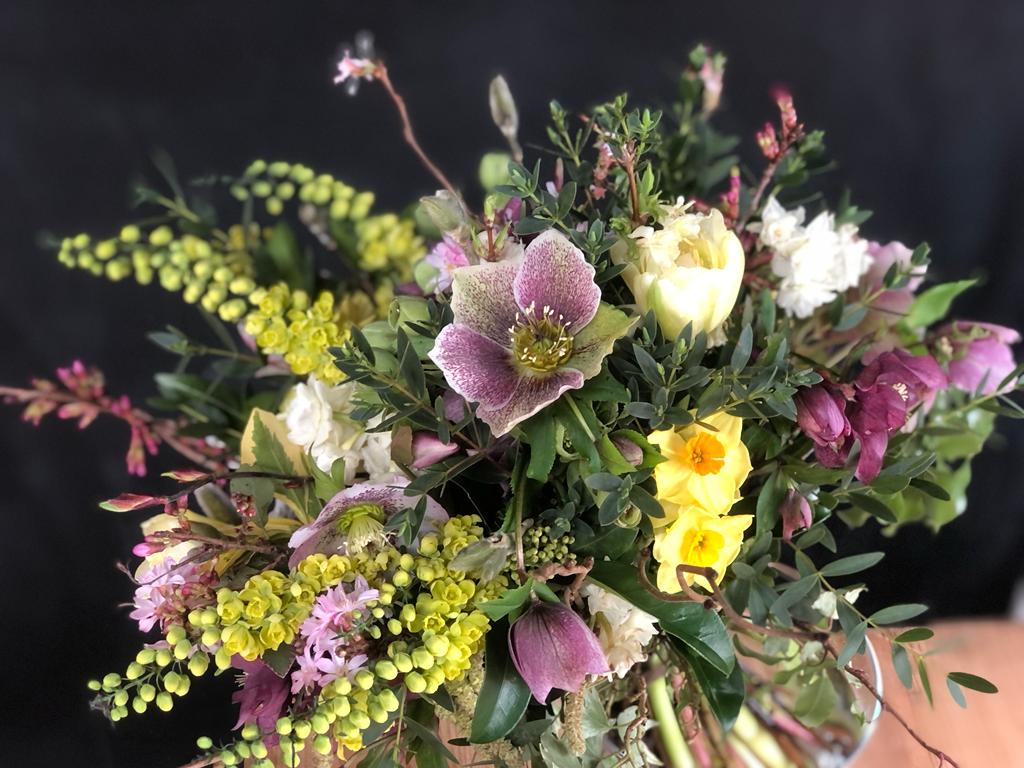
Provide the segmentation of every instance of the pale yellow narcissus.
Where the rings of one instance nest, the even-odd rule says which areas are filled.
[[[722,579],[728,566],[736,559],[743,542],[743,534],[753,521],[753,515],[728,515],[720,516],[693,505],[679,508],[676,519],[666,528],[656,531],[653,553],[659,564],[656,581],[659,589],[669,594],[681,591],[676,569],[679,564],[714,568],[718,582]],[[686,572],[685,579],[688,585],[696,584],[710,591],[711,585],[704,576]]]
[[[665,510],[665,517],[651,520],[655,528],[665,527],[674,520],[681,506],[696,505],[713,514],[725,514],[740,497],[739,489],[752,468],[748,451],[741,439],[742,419],[720,412],[702,420],[710,429],[694,424],[675,430],[657,431],[648,436],[649,441],[658,447],[665,460],[655,467],[657,497]]]
[[[737,300],[745,269],[745,256],[743,248],[735,233],[727,227],[721,213],[714,209],[706,213],[690,212],[691,205],[680,198],[674,206],[664,206],[658,221],[659,227],[639,226],[627,240],[620,241],[612,251],[613,261],[627,265],[622,274],[642,313],[652,309],[665,336],[673,340],[689,323],[694,333],[703,332],[710,334],[719,329],[731,312]]]

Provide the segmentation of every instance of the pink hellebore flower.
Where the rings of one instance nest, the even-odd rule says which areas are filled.
[[[441,293],[451,287],[454,273],[457,268],[468,266],[470,262],[461,245],[453,238],[446,234],[425,257],[425,261],[437,270],[437,274],[426,288]]]
[[[938,331],[940,354],[949,357],[948,368],[950,382],[953,386],[970,393],[978,392],[987,395],[995,394],[1001,383],[1016,367],[1011,345],[1020,341],[1021,337],[1017,330],[994,324],[956,320]],[[1009,382],[1004,390],[1012,389],[1013,383]]]
[[[524,614],[512,626],[509,637],[510,652],[515,667],[539,702],[544,703],[553,688],[574,692],[578,691],[588,675],[600,675],[609,672],[607,660],[596,637],[579,615],[561,603],[534,601]]]
[[[342,490],[328,502],[315,520],[297,529],[288,542],[293,551],[289,559],[289,566],[294,567],[303,559],[315,553],[335,554],[351,554],[361,551],[369,544],[383,542],[385,535],[384,526],[390,519],[403,510],[415,508],[423,495],[406,495],[404,488],[409,482],[406,478],[397,478],[389,484],[361,483]],[[420,534],[439,530],[448,519],[448,514],[438,503],[428,496]]]
[[[429,356],[441,370],[452,389],[470,401],[478,403],[477,416],[489,425],[495,436],[501,436],[560,397],[566,391],[580,388],[586,380],[598,374],[615,341],[628,331],[632,323],[624,313],[600,301],[601,291],[594,281],[595,269],[566,237],[551,229],[534,238],[521,257],[460,268],[454,272],[452,303],[454,322],[442,329]]]
[[[783,525],[783,539],[789,541],[797,530],[809,528],[813,521],[813,514],[808,500],[795,489],[790,489],[787,494],[779,509]]]
[[[885,275],[894,263],[905,269],[910,266],[910,262],[913,251],[899,241],[893,241],[883,245],[873,241],[868,244],[868,253],[872,259],[870,268],[860,282],[865,292],[872,293],[883,287]],[[913,301],[914,294],[924,278],[926,267],[919,267],[914,272],[907,284],[900,288],[885,291],[878,295],[871,304],[871,309],[896,314],[905,314]]]

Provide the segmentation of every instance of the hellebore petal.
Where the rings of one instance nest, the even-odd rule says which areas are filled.
[[[535,601],[512,626],[509,636],[510,653],[515,667],[539,702],[544,703],[553,688],[574,692],[578,691],[588,675],[600,675],[609,672],[607,660],[597,638],[578,614],[563,604]]]
[[[511,365],[508,350],[489,338],[465,325],[451,324],[441,330],[429,355],[443,372],[447,381],[453,390],[468,400],[497,409],[509,402],[518,383],[519,375]]]
[[[491,263],[485,263],[456,269],[453,274],[453,293],[451,305],[457,323],[471,329],[505,347],[509,344],[510,330],[515,324],[519,310],[514,299],[513,284],[520,267],[520,259]]]
[[[481,404],[477,410],[477,416],[489,425],[494,436],[498,437],[507,433],[515,426],[525,420],[556,400],[566,391],[581,388],[585,379],[581,372],[571,368],[566,368],[544,376],[520,378],[513,394],[507,403],[499,407],[492,407]]]
[[[596,315],[601,295],[600,289],[594,281],[595,269],[586,260],[582,252],[563,235],[555,230],[548,230],[537,237],[526,247],[521,267],[515,277],[513,287],[515,300],[521,309],[526,310],[533,306],[538,313],[548,306],[574,334],[588,324]]]
[[[603,360],[611,351],[616,340],[625,335],[635,322],[623,312],[605,303],[600,303],[592,320],[574,336],[572,355],[566,365],[582,372],[586,380],[600,373]]]
[[[813,514],[809,503],[805,497],[794,489],[790,489],[779,509],[783,524],[783,539],[787,541],[791,540],[793,533],[798,530],[810,527],[813,520]]]
[[[421,469],[433,465],[459,451],[459,446],[454,442],[444,443],[433,433],[421,431],[415,433],[412,438],[412,452],[413,460],[411,466],[415,469]]]
[[[232,702],[240,705],[239,717],[235,729],[250,723],[260,726],[261,731],[273,733],[278,719],[289,695],[290,686],[287,678],[280,677],[268,666],[260,661],[249,662],[236,655],[232,660],[232,665],[240,669],[245,673],[243,687],[232,695]]]
[[[300,527],[292,534],[288,546],[294,550],[289,559],[289,567],[294,567],[306,557],[317,552],[330,553],[348,551],[350,530],[343,524],[345,513],[351,510],[379,508],[380,518],[376,522],[381,525],[399,512],[416,507],[422,496],[405,494],[404,486],[409,482],[404,478],[396,478],[391,484],[363,483],[344,489],[329,500],[315,520]],[[448,514],[440,504],[426,495],[426,507],[419,535],[440,529],[448,519]]]

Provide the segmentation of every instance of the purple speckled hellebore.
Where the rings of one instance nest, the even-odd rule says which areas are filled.
[[[489,425],[495,436],[503,435],[569,390],[581,388],[585,380],[597,375],[614,342],[628,331],[632,322],[626,314],[602,302],[600,289],[594,281],[595,270],[565,236],[551,229],[531,241],[520,258],[459,268],[454,273],[451,304],[455,321],[442,329],[430,354],[454,391],[478,405],[477,416]]]
[[[578,691],[588,675],[600,675],[609,672],[607,660],[598,640],[580,616],[564,604],[534,600],[524,614],[512,625],[509,636],[509,648],[514,665],[538,702],[544,703],[553,688],[574,692]]]
[[[385,523],[402,510],[415,508],[423,497],[419,495],[406,495],[404,488],[409,480],[399,477],[388,484],[362,483],[346,488],[331,498],[315,520],[298,528],[288,542],[293,551],[289,559],[289,566],[294,567],[304,558],[316,553],[333,554],[352,554],[383,538]],[[428,496],[419,536],[439,530],[448,519],[448,514],[439,503]]]

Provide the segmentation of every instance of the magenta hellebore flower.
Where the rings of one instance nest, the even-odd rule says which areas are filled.
[[[330,499],[315,520],[300,527],[291,536],[288,546],[294,550],[289,559],[289,567],[294,567],[304,558],[316,553],[335,554],[352,554],[362,550],[371,543],[381,543],[385,536],[385,524],[398,513],[407,509],[414,509],[423,497],[419,495],[406,495],[404,487],[409,481],[404,478],[397,478],[389,484],[360,483],[343,490]],[[419,535],[440,529],[448,519],[448,514],[438,503],[427,495],[424,518],[421,525]]]
[[[552,688],[573,692],[578,691],[588,675],[600,675],[609,672],[607,660],[596,637],[579,615],[563,604],[534,600],[524,614],[512,625],[509,636],[510,653],[515,667],[539,702],[544,704]]]
[[[796,395],[797,420],[802,430],[814,442],[816,457],[824,466],[838,468],[844,465],[855,439],[861,444],[855,476],[862,482],[870,482],[879,474],[891,434],[903,427],[910,411],[933,393],[947,385],[947,379],[936,361],[929,355],[916,356],[904,350],[898,349],[878,354],[858,376],[852,388],[841,389],[827,381]]]
[[[626,314],[600,301],[601,291],[594,281],[595,269],[564,235],[549,229],[533,240],[519,258],[455,269],[452,290],[453,323],[442,329],[430,354],[454,391],[478,405],[477,416],[490,426],[495,436],[502,436],[569,390],[581,388],[585,380],[599,374],[603,360],[614,344],[632,325]]]
[[[1011,345],[1020,341],[1021,337],[1017,330],[994,324],[965,321],[956,321],[945,326],[937,332],[941,357],[949,357],[948,370],[950,384],[971,394],[979,390],[981,394],[990,395],[996,393],[1001,383],[1016,367]],[[1005,389],[1012,389],[1014,383],[1010,382]]]
[[[453,441],[446,443],[433,433],[426,431],[418,431],[413,433],[411,447],[412,459],[411,468],[416,469],[422,469],[433,465],[459,451],[459,445]]]
[[[893,241],[883,245],[877,242],[869,242],[868,252],[872,259],[871,266],[860,282],[869,292],[873,292],[883,288],[885,275],[893,264],[899,264],[903,270],[909,267],[913,251],[899,241]],[[922,266],[914,269],[908,282],[903,287],[884,291],[875,297],[871,304],[871,309],[891,314],[905,314],[913,301],[915,292],[922,282],[927,268]]]

